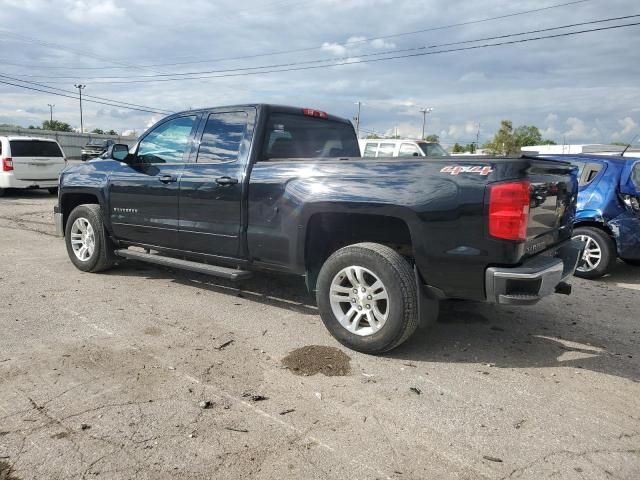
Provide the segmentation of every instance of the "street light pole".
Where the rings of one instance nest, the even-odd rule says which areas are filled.
[[[355,116],[356,124],[356,134],[358,139],[359,137],[359,129],[360,125],[361,109],[362,103],[363,102],[359,101],[354,103],[357,105],[358,105],[358,112],[356,118]]]
[[[55,104],[47,104],[50,110],[50,123],[52,123],[53,119],[53,106],[54,108]]]
[[[431,108],[425,108],[420,110],[420,111],[423,115],[422,135],[422,140],[425,140],[426,117],[427,114],[432,112],[434,109],[430,107]]]
[[[74,84],[75,88],[79,89],[79,96],[80,114],[81,132],[79,133],[84,133],[83,126],[83,122],[82,101],[82,90],[87,87],[85,86],[87,85],[79,84]]]

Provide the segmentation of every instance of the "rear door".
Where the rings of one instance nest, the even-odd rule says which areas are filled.
[[[201,123],[191,160],[186,166],[180,180],[180,205],[179,236],[181,248],[188,251],[226,257],[236,257],[240,255],[241,216],[245,169],[248,159],[256,114],[255,108],[235,108],[227,111],[213,111],[208,113]]]
[[[147,245],[169,248],[179,248],[178,228],[179,222],[179,181],[193,141],[193,134],[197,127],[201,114],[193,113],[170,118],[154,127],[140,141],[135,152],[127,163],[117,161],[109,179],[109,208],[111,224],[115,235],[119,239]]]
[[[64,168],[65,164],[64,154],[58,144],[54,141],[30,139],[11,139],[9,141],[11,158],[13,159],[13,168],[16,179],[24,181],[56,181],[60,173]]]

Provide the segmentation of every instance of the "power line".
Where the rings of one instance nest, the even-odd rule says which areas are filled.
[[[250,71],[246,71],[239,73],[227,73],[219,75],[208,75],[174,78],[154,78],[138,80],[121,80],[98,82],[94,82],[94,84],[121,84],[144,83],[164,82],[234,77],[265,74],[307,70],[368,63],[374,63],[392,60],[425,56],[495,47],[570,36],[587,33],[603,31],[635,26],[640,25],[640,22],[631,23],[562,33],[501,42],[425,52],[421,52],[402,55],[389,56],[383,58],[363,59],[357,59],[319,65],[311,65],[277,69],[272,70]],[[300,62],[292,65],[300,65],[305,62]],[[59,82],[42,82],[45,83],[61,83]]]
[[[118,100],[108,98],[84,94],[85,102],[87,98],[91,98],[119,104],[124,108],[130,107],[131,106],[149,110],[154,110],[160,113],[174,113],[168,110],[154,109],[145,105],[136,104],[127,102],[123,102]],[[71,94],[75,94],[75,92],[46,85],[45,84],[31,81],[23,80],[19,78],[6,75],[0,74],[0,78],[4,78],[12,80],[53,90],[65,93]]]
[[[60,93],[45,90],[29,86],[16,84],[11,82],[0,80],[0,84],[3,84],[25,89],[35,91],[46,93],[51,95],[70,98],[76,100],[79,98],[77,96],[67,95]],[[161,114],[162,112],[151,110],[146,110],[137,108],[129,107],[123,107],[123,106],[110,103],[93,100],[85,100],[85,101],[93,103],[100,104],[133,110],[141,111],[147,113],[154,113]]]
[[[6,61],[2,63],[27,68],[56,69],[83,70],[94,70],[162,67],[204,63],[213,63],[222,61],[247,59],[293,53],[305,52],[324,49],[324,45],[308,47],[232,57],[221,57],[212,59],[183,62],[149,64],[145,65],[135,65],[121,64],[115,67],[68,67],[10,63]],[[381,40],[405,36],[482,23],[534,13],[588,2],[592,0],[578,0],[502,15],[472,20],[407,32],[400,32],[388,35],[348,41],[343,43],[333,43],[333,45],[346,47],[375,40]],[[90,54],[80,53],[82,55],[119,64],[114,61]],[[34,42],[47,44],[36,39],[30,39]],[[64,49],[65,48],[48,43],[56,48]],[[75,50],[65,49],[75,53]],[[28,39],[29,37],[21,36]]]
[[[640,17],[640,14],[635,14],[618,17],[614,17],[552,27],[521,32],[481,38],[477,39],[454,42],[399,49],[390,50],[379,52],[358,55],[358,58],[362,58],[429,49],[445,47],[513,37],[540,33],[582,26],[628,19]],[[130,79],[143,78],[176,77],[247,71],[260,70],[270,68],[280,68],[303,65],[332,62],[347,60],[353,57],[345,56],[347,57],[336,57],[305,61],[266,65],[261,66],[216,70],[212,70],[166,74],[144,75],[111,76],[81,77],[84,80],[97,80],[120,79],[125,78]],[[23,77],[34,78],[63,79],[73,79],[78,76],[54,76],[32,75],[23,75]],[[110,83],[108,82],[97,82],[100,83]]]

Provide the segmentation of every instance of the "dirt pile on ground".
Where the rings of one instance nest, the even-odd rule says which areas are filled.
[[[0,461],[0,480],[21,480],[13,474],[13,469],[10,464],[4,461]]]
[[[282,364],[297,375],[309,376],[321,373],[327,376],[346,376],[350,371],[350,357],[338,348],[323,346],[312,345],[296,349],[289,353],[283,360]]]

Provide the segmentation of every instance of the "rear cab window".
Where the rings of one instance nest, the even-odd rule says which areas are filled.
[[[365,147],[363,154],[363,157],[375,157],[377,152],[378,144],[377,142],[368,142]]]
[[[272,113],[268,119],[263,148],[263,160],[272,160],[294,158],[352,157],[360,157],[359,146],[355,134],[351,125],[326,119],[283,113]]]
[[[393,143],[381,143],[379,147],[377,156],[380,157],[392,157],[394,153],[395,148],[395,144]]]
[[[9,140],[11,156],[15,158],[26,157],[63,157],[62,151],[56,142],[41,140]]]

